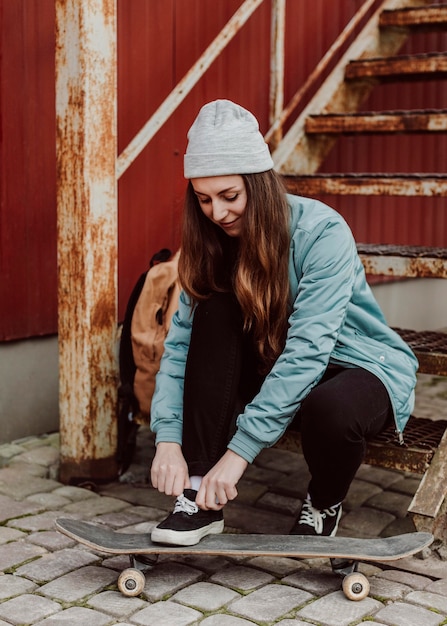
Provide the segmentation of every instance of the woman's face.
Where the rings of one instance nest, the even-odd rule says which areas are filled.
[[[244,180],[241,175],[227,175],[191,179],[191,182],[202,212],[214,223],[223,229],[226,234],[233,237],[239,237],[242,231],[242,221],[247,202],[247,195]]]

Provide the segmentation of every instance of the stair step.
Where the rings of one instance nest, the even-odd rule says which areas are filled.
[[[394,423],[392,423],[374,439],[368,441],[366,445],[364,463],[384,468],[399,470],[424,475],[431,463],[447,427],[447,420],[435,420],[411,416],[404,430],[404,445],[399,444]],[[301,434],[298,430],[289,428],[274,446],[278,449],[302,453]]]
[[[419,361],[419,372],[439,376],[447,376],[447,333],[432,331],[418,331],[406,329],[395,328],[399,335],[405,340],[415,353]]]
[[[322,133],[327,134],[351,134],[356,133],[360,134],[373,133],[377,134],[394,133],[420,133],[447,132],[447,110],[415,110],[413,111],[396,111],[368,112],[349,114],[336,114],[312,115],[307,118],[305,126],[306,132],[310,134]]]
[[[379,20],[379,25],[381,28],[392,27],[405,27],[426,32],[435,30],[443,30],[447,29],[447,4],[441,5],[433,5],[425,7],[408,7],[400,9],[390,10],[386,10],[381,13]]]
[[[386,244],[364,244],[358,243],[357,249],[367,274],[388,276],[409,277],[447,278],[447,248],[416,246],[405,246]]]
[[[283,175],[284,182],[288,191],[300,195],[313,196],[322,194],[345,195],[379,195],[402,196],[447,196],[447,174],[371,174],[367,173],[345,174],[335,174],[291,175]]]
[[[432,80],[442,78],[447,76],[447,53],[440,53],[439,52],[415,55],[406,55],[384,58],[376,58],[352,61],[346,66],[345,77],[346,80],[354,80],[368,78],[373,78],[378,79],[382,82],[389,81],[403,80],[407,81],[412,80]]]

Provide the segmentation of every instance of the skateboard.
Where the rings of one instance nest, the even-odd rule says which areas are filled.
[[[79,520],[59,518],[55,522],[57,530],[80,543],[94,550],[108,554],[124,554],[129,555],[131,567],[123,571],[118,578],[118,589],[126,596],[137,596],[143,591],[145,584],[144,572],[154,565],[159,555],[195,555],[251,557],[258,556],[290,557],[303,559],[322,558],[330,558],[333,571],[343,576],[342,590],[349,600],[361,600],[369,594],[370,587],[366,576],[357,571],[358,562],[374,562],[391,561],[410,556],[420,551],[432,543],[433,537],[430,533],[416,532],[384,538],[365,539],[341,537],[325,537],[290,535],[231,534],[209,535],[193,546],[178,546],[153,543],[147,534],[134,534],[117,532],[104,526]]]

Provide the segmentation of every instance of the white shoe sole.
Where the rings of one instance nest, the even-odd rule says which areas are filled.
[[[167,529],[154,528],[151,534],[151,540],[155,543],[159,543],[182,546],[191,546],[197,544],[204,536],[212,534],[219,534],[223,532],[224,528],[224,520],[219,520],[201,528],[190,531],[178,531]]]

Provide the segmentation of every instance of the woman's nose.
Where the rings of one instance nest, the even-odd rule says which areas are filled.
[[[224,218],[225,218],[228,213],[228,209],[221,201],[217,200],[216,200],[212,202],[213,219],[216,221],[220,221]]]

